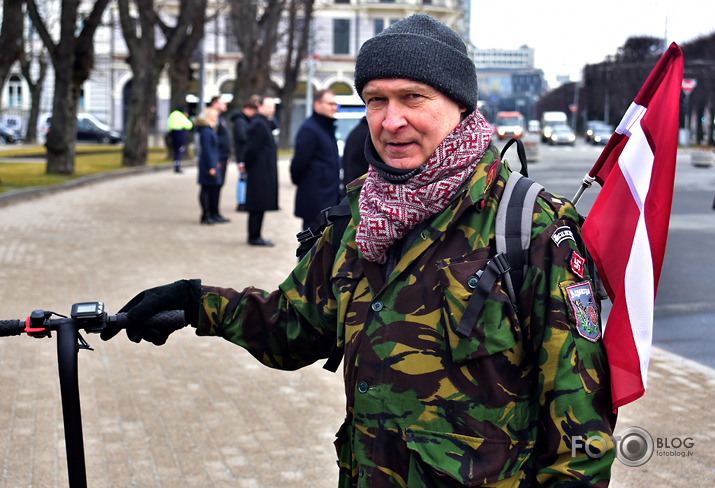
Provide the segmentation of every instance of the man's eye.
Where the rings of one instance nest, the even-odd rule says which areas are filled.
[[[367,104],[375,104],[383,102],[386,99],[382,97],[371,97],[367,100]]]

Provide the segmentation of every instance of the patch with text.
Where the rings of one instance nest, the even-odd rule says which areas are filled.
[[[587,340],[595,342],[601,337],[601,332],[598,321],[598,314],[596,308],[596,304],[590,283],[587,281],[573,284],[565,287],[565,291],[575,320],[578,333]]]
[[[565,240],[571,240],[575,242],[574,236],[571,230],[568,226],[561,226],[554,231],[551,237],[554,243],[558,246]]]

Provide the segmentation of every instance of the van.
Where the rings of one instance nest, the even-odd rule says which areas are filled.
[[[506,111],[502,112],[498,112],[496,120],[496,131],[499,138],[501,140],[509,138],[521,138],[524,132],[524,128],[525,124],[523,115],[519,112],[513,111]]]

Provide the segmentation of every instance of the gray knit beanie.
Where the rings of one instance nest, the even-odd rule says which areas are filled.
[[[456,32],[428,15],[422,14],[415,14],[392,25],[363,44],[357,57],[355,69],[355,85],[357,92],[361,97],[364,86],[371,80],[402,78],[414,80],[431,86],[467,108],[469,114],[477,107],[478,87],[475,65],[468,55],[464,42]]]

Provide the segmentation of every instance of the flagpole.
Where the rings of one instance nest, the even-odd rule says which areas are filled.
[[[588,174],[586,174],[583,179],[581,186],[575,195],[572,200],[572,204],[575,206],[577,204],[585,190],[590,187],[595,179]]]

